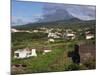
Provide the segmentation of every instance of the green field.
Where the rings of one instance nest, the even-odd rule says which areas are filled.
[[[14,28],[21,29],[21,30],[23,29],[32,31],[32,30],[36,29],[40,30],[39,28],[43,27],[47,27],[49,30],[53,25],[54,31],[52,32],[58,32],[57,29],[57,28],[61,28],[61,32],[59,33],[65,33],[66,29],[67,29],[71,28],[75,33],[76,31],[76,38],[73,40],[69,40],[65,38],[53,39],[56,41],[54,42],[48,42],[48,33],[40,32],[34,33],[33,31],[32,33],[22,32],[11,33],[12,41],[11,45],[12,53],[11,51],[12,58],[11,63],[12,61],[12,65],[15,64],[23,64],[27,66],[23,68],[17,68],[13,71],[12,69],[12,74],[30,73],[34,73],[51,72],[67,71],[80,70],[95,69],[95,60],[91,61],[89,61],[80,65],[73,63],[72,59],[69,56],[68,58],[68,53],[73,51],[74,49],[74,45],[77,44],[85,42],[89,42],[91,44],[93,43],[95,46],[95,37],[94,38],[90,40],[86,40],[85,37],[85,33],[86,31],[90,31],[95,35],[95,21],[79,22],[66,23],[65,21],[60,23],[59,22],[49,23],[43,23],[43,25],[42,25],[38,23],[34,26],[35,24],[20,26]],[[35,48],[38,50],[36,51],[38,56],[36,57],[32,57],[21,59],[15,59],[14,56],[14,51],[16,51],[18,49],[22,49],[25,48]],[[51,49],[52,51],[53,52],[48,53],[44,55],[42,54],[43,52],[43,50],[40,50],[44,47],[47,47]],[[79,31],[80,30],[82,31]]]
[[[73,51],[74,49],[74,44],[81,42],[82,40],[81,41],[77,40],[73,40],[71,41],[63,39],[56,39],[54,43],[49,43],[47,42],[48,38],[46,38],[47,34],[42,33],[38,33],[40,34],[38,35],[34,33],[12,33],[12,43],[13,41],[12,46],[12,64],[23,64],[27,66],[28,67],[17,69],[15,69],[17,70],[11,73],[13,74],[28,73],[34,73],[49,72],[67,71],[73,70],[86,69],[88,69],[84,66],[81,66],[73,63],[71,59],[72,58],[69,58],[67,54],[68,54],[69,51]],[[36,48],[41,49],[41,47],[48,47],[52,49],[52,52],[45,55],[44,56],[40,50],[37,50],[38,57],[37,55],[37,57],[33,57],[21,59],[14,59],[13,56],[13,52],[17,49],[22,48],[26,48],[26,47],[30,48],[32,47]],[[41,34],[43,35],[40,35]]]

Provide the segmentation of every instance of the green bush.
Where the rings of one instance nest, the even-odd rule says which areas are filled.
[[[72,63],[70,64],[67,66],[66,66],[65,70],[68,71],[72,71],[81,69],[79,68],[81,67],[77,64]]]

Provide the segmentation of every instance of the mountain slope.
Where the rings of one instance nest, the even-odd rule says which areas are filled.
[[[68,11],[64,9],[59,9],[61,8],[57,9],[51,13],[48,13],[43,15],[43,19],[41,19],[37,22],[49,22],[63,20],[68,20],[72,18],[75,18],[69,13],[68,12]]]
[[[78,27],[82,28],[87,27],[94,27],[96,23],[96,21],[95,20],[83,21],[76,18],[72,18],[68,20],[55,21],[51,22],[47,22],[35,23],[25,24],[27,25],[13,26],[12,28],[23,30],[23,29],[26,30],[30,30],[42,27],[53,28],[73,28]]]

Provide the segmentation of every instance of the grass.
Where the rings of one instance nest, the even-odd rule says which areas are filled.
[[[61,39],[56,39],[54,43],[48,43],[47,40],[49,39],[45,38],[39,38],[41,39],[35,38],[35,40],[31,34],[30,37],[32,38],[29,38],[29,36],[23,38],[25,39],[20,41],[19,39],[21,38],[16,38],[20,35],[22,34],[16,34],[17,37],[14,37],[16,40],[13,39],[12,49],[16,50],[20,48],[24,48],[28,47],[30,48],[32,47],[37,48],[46,47],[44,46],[49,47],[52,49],[52,52],[45,55],[42,55],[41,51],[38,55],[38,57],[33,57],[22,59],[14,59],[12,56],[12,64],[23,64],[27,65],[27,67],[23,69],[19,70],[17,70],[14,72],[13,72],[14,74],[27,73],[34,73],[49,72],[55,72],[68,70],[69,65],[70,66],[73,66],[73,68],[78,67],[76,64],[74,67],[74,63],[73,65],[71,58],[67,57],[67,53],[70,51],[73,51],[74,45],[74,44],[79,43],[84,41],[86,40],[79,41],[81,40],[74,40],[70,41]]]
[[[52,48],[52,52],[45,55],[41,55],[43,54],[38,55],[38,57],[33,57],[22,59],[12,59],[12,64],[26,64],[27,66],[26,70],[23,72],[19,71],[21,72],[16,71],[19,73],[36,73],[39,72],[37,73],[42,72],[51,72],[60,71],[64,71],[67,63],[67,66],[69,62],[70,64],[70,60],[71,59],[67,58],[67,51],[72,49],[72,46],[69,46],[73,43],[72,42],[66,43],[67,42],[64,43],[60,42],[58,43],[50,43],[46,46],[50,46]]]

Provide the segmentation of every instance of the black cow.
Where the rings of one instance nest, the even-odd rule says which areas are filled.
[[[80,56],[79,51],[79,47],[76,43],[74,46],[74,51],[70,52],[68,52],[68,57],[71,57],[73,62],[77,64],[81,63],[80,62]]]

